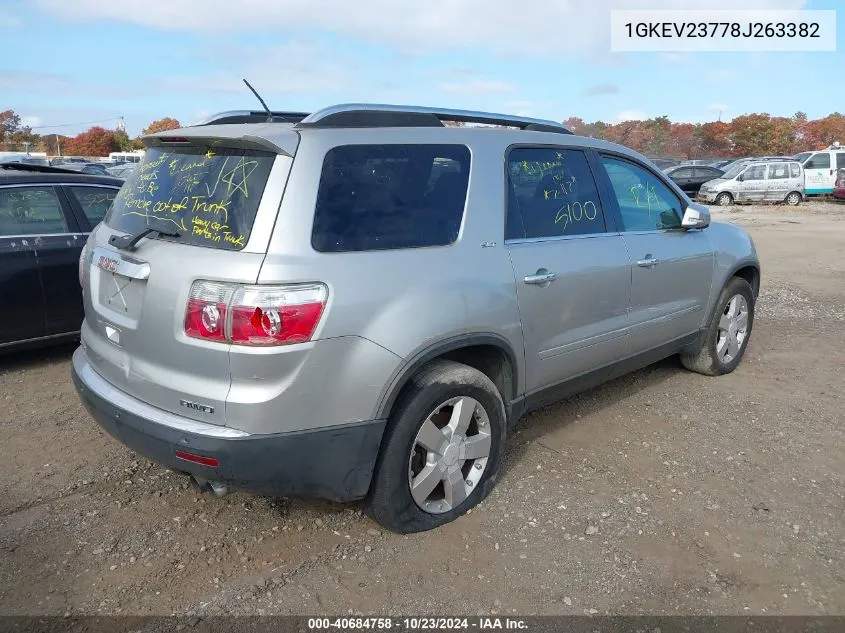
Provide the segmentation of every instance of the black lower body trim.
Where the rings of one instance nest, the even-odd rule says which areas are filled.
[[[155,462],[209,481],[219,482],[233,488],[268,496],[294,496],[342,501],[350,501],[364,497],[368,492],[386,421],[376,420],[328,428],[269,435],[256,435],[240,438],[211,437],[170,428],[143,418],[127,410],[119,409],[88,388],[74,369],[73,380],[83,404],[102,428],[129,448]],[[176,457],[177,450],[218,460],[218,467],[211,467]]]

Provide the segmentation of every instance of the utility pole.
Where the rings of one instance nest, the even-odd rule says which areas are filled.
[[[57,155],[60,156],[61,156],[61,152],[59,134],[57,133],[54,135],[56,136],[57,150]]]

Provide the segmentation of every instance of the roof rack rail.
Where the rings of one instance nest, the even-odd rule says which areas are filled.
[[[509,126],[527,130],[573,134],[566,126],[556,121],[477,111],[382,104],[351,103],[332,106],[311,114],[295,125],[296,128],[353,127],[443,127],[443,121]]]
[[[267,112],[259,110],[235,110],[231,111],[226,111],[214,114],[196,123],[191,126],[199,126],[215,124],[231,124],[268,122],[268,115]],[[301,121],[310,114],[306,112],[271,111],[272,118],[269,122],[284,123],[297,123]]]

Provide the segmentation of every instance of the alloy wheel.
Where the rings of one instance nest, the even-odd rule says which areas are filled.
[[[716,350],[719,360],[724,364],[729,364],[738,356],[747,337],[748,331],[748,304],[746,298],[740,294],[736,294],[729,300],[719,320]]]
[[[483,406],[476,400],[467,396],[459,396],[448,400],[440,405],[425,419],[416,435],[409,460],[408,478],[410,490],[415,502],[422,510],[434,514],[444,513],[457,508],[478,485],[485,471],[491,449],[492,439],[489,417]]]

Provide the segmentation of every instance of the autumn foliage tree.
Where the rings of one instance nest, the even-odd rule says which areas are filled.
[[[39,137],[30,127],[23,124],[20,116],[12,110],[0,111],[0,150],[10,150],[21,149],[26,146],[33,148],[39,142]]]
[[[845,144],[845,116],[835,111],[834,113],[822,119],[820,119],[806,122],[806,139],[811,146],[828,146],[834,142],[839,141]]]
[[[142,135],[146,135],[169,130],[177,129],[181,127],[180,122],[176,119],[168,117],[163,117],[165,118],[158,119],[152,122],[142,131]]]
[[[63,149],[63,154],[72,155],[98,157],[106,156],[111,152],[120,151],[120,146],[118,142],[115,138],[115,131],[111,130],[107,130],[99,126],[95,126],[71,139],[68,142]]]

